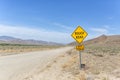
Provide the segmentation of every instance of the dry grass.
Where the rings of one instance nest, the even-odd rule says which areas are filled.
[[[83,63],[85,64],[85,68],[84,70],[87,75],[91,74],[94,76],[90,77],[93,80],[97,78],[99,79],[97,80],[109,80],[113,79],[111,78],[112,76],[115,77],[115,79],[114,80],[120,76],[119,72],[120,74],[120,45],[115,45],[117,46],[113,45],[114,46],[106,45],[89,45],[85,47],[85,51],[82,52],[82,65]],[[83,76],[83,80],[87,80],[85,79],[90,80],[86,78],[89,78],[87,77],[83,75],[81,77],[80,71],[79,68],[79,58],[78,51],[75,50],[75,49],[69,54],[71,57],[71,59],[66,63],[62,66],[64,71],[66,71],[72,73],[72,75],[77,76],[77,79],[75,80],[82,80],[82,78],[80,78]],[[103,75],[107,75],[106,74],[111,76],[107,76],[107,77]],[[117,70],[116,72],[114,71]],[[120,78],[118,79],[117,80],[119,80]]]
[[[0,55],[5,55],[18,54],[24,52],[38,51],[49,49],[51,49],[60,47],[62,46],[49,46],[45,45],[47,46],[37,45],[27,45],[13,44],[0,44]]]
[[[93,44],[86,46],[85,51],[83,52],[90,53],[94,54],[99,55],[98,53],[102,53],[103,56],[105,54],[112,55],[112,54],[115,55],[113,54],[117,55],[115,54],[120,53],[120,46],[118,45],[113,45],[115,44],[109,45],[108,45],[100,44],[102,45],[98,44],[95,45]]]
[[[68,62],[63,64],[62,67],[64,69],[70,67],[74,64],[76,63],[77,56],[76,55],[72,57]]]
[[[76,79],[74,80],[87,80],[86,77],[86,75],[84,71],[82,71],[77,75],[75,77]]]

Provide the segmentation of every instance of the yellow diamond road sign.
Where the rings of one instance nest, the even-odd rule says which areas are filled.
[[[82,43],[84,39],[85,39],[88,34],[81,26],[78,26],[75,30],[71,35],[78,43]]]

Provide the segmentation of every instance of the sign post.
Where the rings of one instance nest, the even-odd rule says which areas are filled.
[[[82,65],[81,67],[82,64],[81,57],[81,52],[79,50],[79,54],[80,62],[80,69],[82,69]]]
[[[82,69],[82,64],[81,51],[84,50],[84,46],[85,45],[81,44],[86,37],[87,37],[88,33],[80,26],[78,26],[71,35],[76,41],[78,44],[76,47],[76,51],[77,49],[79,51],[80,65],[80,69]]]

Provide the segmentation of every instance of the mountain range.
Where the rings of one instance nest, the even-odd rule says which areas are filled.
[[[105,45],[120,45],[120,35],[111,35],[109,36],[105,35],[101,35],[101,36],[88,40],[83,42],[83,44],[88,45],[95,44],[93,45],[97,44],[102,45],[100,44]],[[75,42],[71,42],[73,43],[69,43],[68,45],[77,45],[77,43]]]
[[[17,44],[32,45],[62,45],[64,44],[54,42],[50,42],[39,40],[30,39],[26,40],[22,39],[9,36],[0,36],[0,44],[6,43],[7,44]],[[116,45],[120,45],[120,35],[112,35],[108,36],[106,35],[102,35],[100,36],[89,40],[82,42],[86,45],[97,44],[104,44],[111,45],[115,44]],[[72,42],[67,45],[75,45],[78,43],[74,42]]]
[[[6,43],[7,44],[19,44],[32,45],[64,45],[59,43],[53,42],[49,42],[40,40],[36,40],[32,39],[24,40],[22,39],[9,36],[0,36],[0,44]]]

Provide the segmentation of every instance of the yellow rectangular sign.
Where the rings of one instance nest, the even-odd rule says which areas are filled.
[[[76,45],[76,50],[84,50],[84,45],[78,45],[77,47]]]

